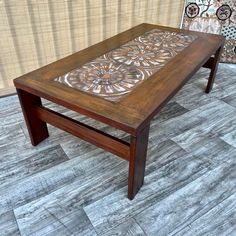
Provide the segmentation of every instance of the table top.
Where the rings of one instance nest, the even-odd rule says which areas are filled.
[[[14,82],[16,88],[25,90],[31,93],[49,100],[56,103],[125,131],[134,135],[146,125],[152,118],[163,106],[179,89],[215,52],[224,43],[224,37],[222,36],[189,31],[147,24],[142,24],[95,45],[15,79]]]

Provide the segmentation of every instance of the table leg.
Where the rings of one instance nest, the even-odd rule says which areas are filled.
[[[17,91],[20,102],[24,116],[25,120],[28,130],[32,145],[36,145],[45,139],[49,136],[47,127],[46,123],[40,120],[35,113],[35,112],[33,108],[35,106],[41,106],[42,104],[40,97],[34,95],[27,92],[23,90],[17,89]]]
[[[209,77],[207,86],[205,92],[208,93],[212,90],[213,85],[215,78],[218,67],[218,66],[220,59],[223,47],[222,45],[216,52],[214,56],[214,58],[211,68],[210,76]]]
[[[130,155],[129,166],[128,189],[128,197],[131,201],[132,200],[143,184],[144,180],[145,168],[147,151],[148,143],[149,132],[150,124],[148,124],[138,135],[137,137],[133,136],[131,136],[131,145],[130,149],[131,149]]]

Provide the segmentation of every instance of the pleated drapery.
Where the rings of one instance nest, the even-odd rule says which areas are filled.
[[[12,80],[17,77],[35,69],[71,54],[86,47],[96,43],[143,22],[170,26],[179,27],[180,25],[184,2],[180,0],[173,1],[169,0],[70,0],[0,0],[0,31],[1,35],[0,40],[0,96],[12,91],[13,87]]]

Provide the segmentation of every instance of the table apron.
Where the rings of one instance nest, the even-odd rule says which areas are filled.
[[[59,128],[76,136],[89,142],[110,152],[128,161],[130,157],[130,144],[122,140],[89,126],[80,122],[58,113],[42,106],[34,106],[33,110],[39,119],[54,126]]]

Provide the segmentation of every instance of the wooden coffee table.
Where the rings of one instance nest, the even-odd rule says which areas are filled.
[[[128,198],[133,199],[135,195],[143,184],[144,178],[150,123],[152,119],[192,76],[199,68],[203,66],[211,69],[206,90],[207,94],[212,88],[224,41],[223,36],[194,32],[148,24],[142,24],[95,45],[46,66],[15,79],[14,83],[17,90],[32,144],[36,145],[49,136],[46,123],[53,125],[102,148],[124,159],[129,161],[128,192]],[[44,107],[41,102],[41,98],[43,98],[128,133],[131,137],[130,144],[124,141]]]

